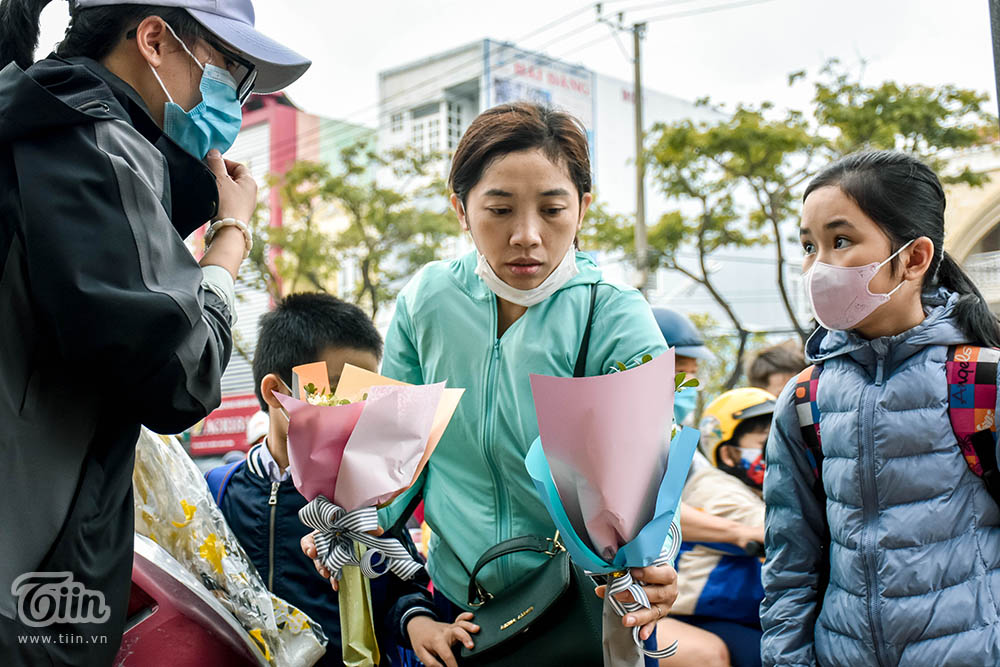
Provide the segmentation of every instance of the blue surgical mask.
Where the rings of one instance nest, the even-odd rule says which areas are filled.
[[[696,387],[686,387],[675,393],[674,400],[674,419],[679,426],[696,408],[698,392]]]
[[[227,70],[210,64],[202,65],[168,24],[168,28],[186,52],[195,62],[203,72],[200,84],[202,101],[188,112],[176,104],[154,68],[150,67],[169,101],[165,103],[163,131],[180,146],[199,159],[203,159],[212,148],[224,153],[232,146],[242,125],[242,108],[238,99],[237,82]]]

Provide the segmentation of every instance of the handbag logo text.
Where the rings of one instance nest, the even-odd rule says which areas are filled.
[[[534,606],[530,606],[515,617],[509,620],[500,626],[501,631],[505,630],[517,622],[521,620],[529,614],[534,611]]]

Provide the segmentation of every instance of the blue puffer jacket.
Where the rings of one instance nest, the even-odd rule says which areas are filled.
[[[765,483],[767,560],[763,572],[765,599],[762,605],[763,665],[980,667],[1000,664],[1000,510],[962,457],[948,418],[945,367],[948,345],[969,342],[952,317],[957,295],[942,290],[926,303],[930,313],[923,323],[901,335],[868,341],[849,333],[818,330],[806,347],[810,361],[825,364],[817,392],[823,448],[823,484],[827,500],[824,509],[811,490],[815,477],[806,459],[793,399],[794,381],[781,393],[768,445]],[[823,511],[830,521],[830,582],[821,601],[817,589],[826,534]]]

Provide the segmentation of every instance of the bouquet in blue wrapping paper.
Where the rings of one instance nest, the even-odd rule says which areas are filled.
[[[632,368],[597,377],[565,378],[531,375],[531,383],[541,436],[532,444],[526,459],[527,469],[573,560],[592,575],[610,575],[604,627],[605,665],[635,664],[643,652],[637,627],[632,629],[631,641],[624,643],[612,635],[630,632],[622,624],[608,624],[609,607],[618,616],[650,605],[641,585],[630,578],[629,569],[673,563],[681,544],[678,509],[682,490],[698,441],[698,430],[673,425],[673,394],[683,380],[675,377],[674,351],[669,351]],[[668,657],[676,651],[676,642],[663,650],[645,653],[653,657]],[[632,593],[633,603],[620,603],[614,595],[627,591]]]

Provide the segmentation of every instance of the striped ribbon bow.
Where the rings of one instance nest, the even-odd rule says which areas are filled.
[[[620,573],[612,574],[607,586],[606,596],[617,613],[622,616],[627,613],[652,608],[642,584],[635,581],[632,577],[630,571],[627,569]],[[681,535],[675,523],[671,521],[670,528],[670,547],[663,550],[657,559],[653,561],[652,565],[657,566],[672,564],[676,558],[681,544]],[[678,651],[678,644],[676,640],[664,649],[649,651],[645,650],[643,643],[639,636],[640,625],[632,628],[635,642],[646,656],[656,659],[672,657]],[[634,602],[621,602],[613,596],[627,591],[632,594]]]
[[[330,572],[335,579],[340,580],[342,568],[346,565],[358,565],[366,578],[374,579],[390,571],[403,580],[410,580],[423,568],[396,538],[376,537],[368,533],[379,528],[376,507],[367,507],[348,512],[331,502],[322,494],[299,510],[299,518],[306,525],[319,532],[314,536],[318,559]],[[355,542],[369,547],[361,558],[356,555],[354,547]]]

